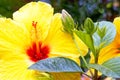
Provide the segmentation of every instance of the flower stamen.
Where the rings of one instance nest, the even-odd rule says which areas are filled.
[[[36,30],[37,24],[39,22],[33,21],[32,22],[32,26],[34,27],[35,33],[35,37],[36,49],[36,57],[41,56],[39,43],[37,33],[37,28]]]
[[[37,22],[33,21],[32,20],[32,25],[35,29],[37,25]]]

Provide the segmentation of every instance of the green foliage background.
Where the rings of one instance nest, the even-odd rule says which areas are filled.
[[[46,2],[50,4],[54,7],[56,13],[57,12],[61,12],[62,9],[64,9],[68,11],[78,23],[83,23],[83,22],[86,18],[87,17],[93,18],[92,19],[93,21],[104,20],[114,21],[113,20],[113,18],[117,16],[119,16],[120,12],[120,8],[119,10],[120,6],[119,7],[120,3],[120,0],[0,0],[0,15],[7,17],[12,17],[12,13],[19,9],[20,7],[29,2],[34,1],[42,1]],[[118,5],[116,6],[115,4],[117,1]]]
[[[3,16],[8,17],[12,17],[12,13],[20,8],[20,7],[28,2],[27,0],[26,1],[24,0],[0,0],[0,14]]]

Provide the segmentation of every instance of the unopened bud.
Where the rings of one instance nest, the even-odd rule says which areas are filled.
[[[84,23],[84,29],[87,33],[91,35],[95,32],[96,32],[97,28],[94,24],[93,21],[89,18],[87,18]]]
[[[62,21],[64,28],[65,31],[71,34],[73,33],[73,28],[74,30],[75,24],[73,18],[71,16],[67,11],[63,10],[62,11]]]

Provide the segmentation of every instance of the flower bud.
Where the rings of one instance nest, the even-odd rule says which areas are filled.
[[[67,11],[63,10],[62,11],[62,21],[64,28],[65,31],[71,34],[73,34],[73,30],[75,25],[73,18],[71,16]]]
[[[90,18],[87,18],[84,23],[84,29],[88,34],[92,35],[97,29],[93,22]]]

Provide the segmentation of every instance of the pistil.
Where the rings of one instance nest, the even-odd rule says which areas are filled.
[[[38,22],[33,21],[32,24],[33,28],[34,26],[35,33],[35,37],[36,49],[36,57],[39,56],[40,58],[41,54],[40,49],[40,45],[38,40],[37,29],[37,24]]]

